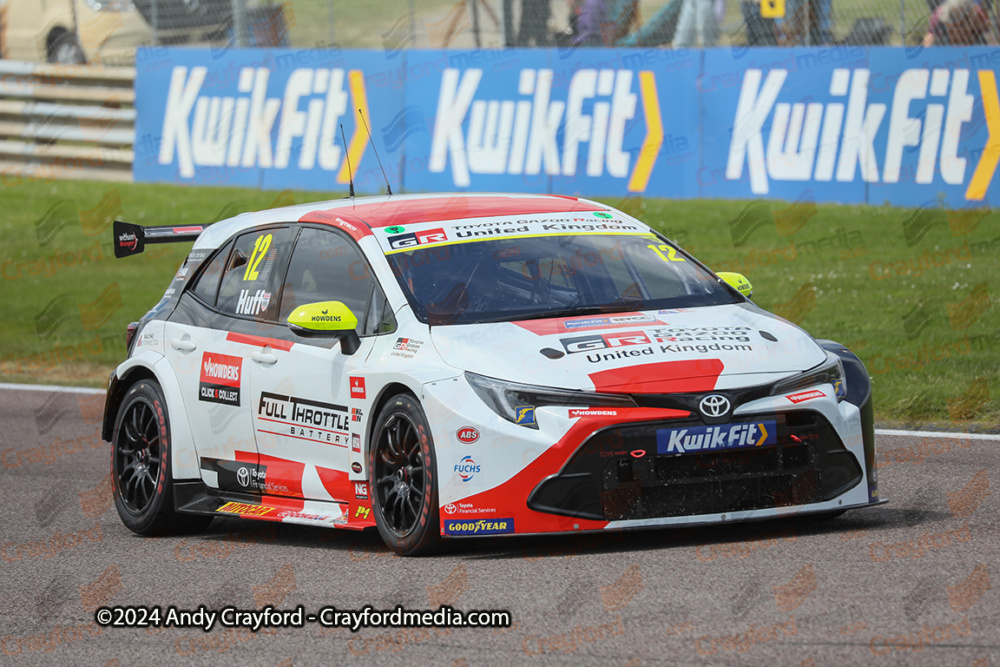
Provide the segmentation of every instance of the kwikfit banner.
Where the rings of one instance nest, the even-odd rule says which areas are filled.
[[[1000,198],[993,181],[1000,150],[1000,106],[995,75],[1000,50],[949,46],[925,49],[838,47],[827,48],[674,50],[638,49],[427,51],[251,50],[141,49],[137,59],[136,180],[326,190],[346,189],[350,164],[358,192],[379,193],[385,187],[364,121],[395,191],[515,191],[610,196],[802,199],[918,205],[943,198],[948,207],[981,206]]]

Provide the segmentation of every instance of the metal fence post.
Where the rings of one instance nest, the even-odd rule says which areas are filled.
[[[248,46],[248,29],[245,0],[232,0],[233,28],[234,33],[233,42],[235,47],[240,48],[244,48]]]

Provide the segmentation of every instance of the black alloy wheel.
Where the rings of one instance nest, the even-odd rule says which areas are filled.
[[[159,384],[152,380],[140,380],[128,389],[118,410],[112,442],[111,473],[115,506],[122,521],[133,532],[144,535],[166,534],[199,530],[208,525],[213,517],[198,515],[179,515],[173,508],[173,483],[171,469],[171,434],[165,400]]]
[[[128,403],[122,418],[121,429],[115,451],[115,476],[123,504],[128,512],[134,515],[140,515],[147,511],[154,500],[157,485],[162,470],[161,441],[159,425],[152,403],[143,395]]]
[[[377,421],[369,460],[373,494],[373,502],[378,530],[389,548],[402,555],[416,555],[431,552],[439,541],[439,520],[434,447],[426,418],[415,398],[406,393],[391,399],[382,410]]]

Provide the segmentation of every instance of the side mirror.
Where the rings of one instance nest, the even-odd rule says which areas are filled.
[[[287,319],[288,328],[297,335],[305,337],[318,337],[341,338],[341,348],[344,354],[349,355],[357,351],[360,341],[356,330],[358,325],[357,318],[346,305],[338,301],[327,301],[307,304],[295,308]]]
[[[747,298],[751,298],[753,293],[752,283],[742,274],[733,272],[718,272],[717,275],[723,280]]]

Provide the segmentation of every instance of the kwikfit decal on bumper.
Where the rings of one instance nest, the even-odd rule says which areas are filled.
[[[750,448],[776,444],[776,423],[772,420],[758,422],[690,427],[686,428],[660,429],[656,431],[657,451],[659,455],[719,450]]]

